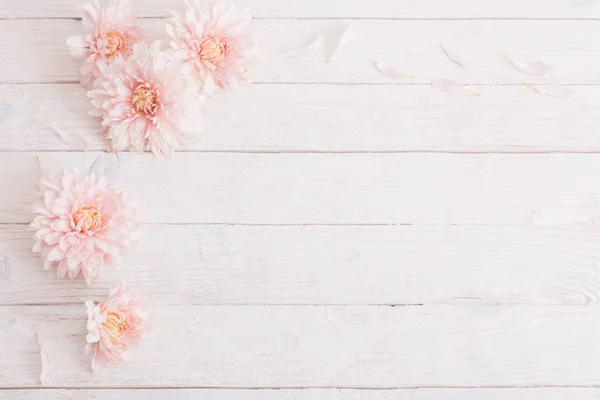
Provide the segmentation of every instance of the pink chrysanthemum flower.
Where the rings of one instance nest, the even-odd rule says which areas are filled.
[[[119,259],[120,251],[129,246],[131,242],[137,239],[138,225],[135,221],[136,209],[130,202],[124,193],[113,188],[109,188],[104,177],[97,178],[94,174],[85,175],[72,171],[64,171],[57,175],[43,174],[40,186],[43,203],[36,208],[36,215],[31,225],[36,230],[34,238],[36,242],[33,247],[34,252],[41,253],[44,269],[48,270],[53,266],[57,266],[57,275],[61,278],[67,276],[72,279],[82,274],[87,284],[91,284],[98,275],[103,266],[111,266]]]
[[[201,129],[200,97],[197,93],[197,89],[180,75],[181,61],[172,58],[172,52],[160,52],[161,43],[157,41],[148,46],[145,42],[134,45],[132,56],[127,59],[118,59],[106,68],[101,67],[101,77],[95,82],[95,88],[87,93],[94,108],[89,114],[102,117],[102,124],[107,130],[106,134],[113,150],[151,151],[156,154],[172,155],[174,149],[180,145],[182,138],[186,135],[195,133]]]
[[[150,327],[148,310],[141,305],[139,294],[126,289],[125,282],[122,277],[110,291],[108,298],[96,304],[92,301],[86,301],[88,321],[87,320],[86,353],[93,351],[91,366],[94,372],[98,372],[100,368],[114,363],[126,361],[129,348],[139,343],[145,336]]]
[[[83,7],[82,14],[82,22],[90,31],[88,35],[70,37],[65,41],[72,55],[85,59],[81,71],[82,77],[81,81],[82,85],[89,89],[93,86],[93,82],[99,75],[99,67],[108,65],[118,58],[123,57],[127,58],[130,54],[133,44],[141,41],[143,34],[142,29],[136,25],[136,19],[128,0],[111,0],[106,7],[102,7],[98,0],[92,5],[88,4]]]
[[[249,67],[252,61],[256,37],[250,33],[248,28],[251,17],[246,13],[238,13],[234,6],[221,1],[203,6],[199,0],[192,1],[184,0],[181,10],[174,11],[168,20],[167,32],[171,39],[171,47],[175,50],[185,63],[185,67],[192,75],[197,77],[205,93],[211,93],[215,87],[222,89],[235,86],[249,80]]]

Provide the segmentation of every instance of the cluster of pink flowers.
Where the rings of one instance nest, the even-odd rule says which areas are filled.
[[[33,252],[40,253],[45,270],[55,267],[58,277],[74,279],[81,275],[89,286],[98,277],[103,267],[113,266],[119,259],[121,251],[127,248],[138,237],[137,208],[125,192],[109,186],[105,177],[90,173],[85,174],[72,170],[65,170],[55,174],[42,171],[40,186],[42,201],[35,209],[36,215],[31,225],[35,230]],[[111,291],[108,299],[96,305],[91,301],[85,302],[88,309],[88,330],[86,351],[93,350],[92,367],[94,371],[113,362],[123,361],[130,346],[139,342],[149,327],[148,312],[137,293],[125,289],[125,282],[121,279]]]
[[[84,5],[82,12],[82,23],[88,30],[86,35],[69,37],[66,41],[72,55],[82,59],[81,83],[86,88],[93,107],[89,114],[99,117],[106,137],[110,142],[109,150],[151,151],[155,154],[171,155],[187,135],[196,133],[201,127],[201,106],[206,97],[216,91],[226,90],[248,81],[249,69],[253,59],[255,40],[248,28],[251,17],[222,2],[204,5],[198,0],[192,3],[186,0],[167,20],[166,30],[171,42],[165,46],[159,41],[146,42],[147,33],[140,27],[127,0],[109,0],[103,6],[96,0],[93,5]],[[123,191],[111,187],[106,178],[92,173],[83,174],[73,170],[66,170],[55,175],[42,171],[40,187],[42,202],[35,210],[36,215],[31,225],[35,230],[33,252],[40,253],[45,269],[56,268],[57,277],[74,279],[81,275],[89,286],[100,275],[102,268],[114,265],[120,258],[121,252],[137,239],[138,225],[136,221],[137,208]],[[137,293],[126,289],[124,280],[120,279],[107,298],[99,303],[86,302],[88,320],[85,352],[92,352],[92,370],[97,371],[108,364],[124,361],[131,346],[137,344],[149,329],[148,311]]]
[[[221,2],[202,5],[200,1],[190,2],[185,0],[180,9],[172,13],[166,24],[166,31],[170,38],[169,45],[156,41],[149,43],[143,41],[147,35],[140,27],[127,0],[111,0],[104,8],[96,1],[95,5],[84,6],[82,14],[83,25],[90,30],[87,35],[70,37],[66,42],[72,54],[83,59],[81,83],[88,89],[93,108],[90,114],[101,117],[106,138],[110,140],[110,150],[150,151],[170,156],[185,136],[197,133],[202,127],[201,107],[205,97],[218,90],[224,90],[248,81],[249,67],[253,60],[255,39],[249,30],[250,15],[238,12],[233,6]]]

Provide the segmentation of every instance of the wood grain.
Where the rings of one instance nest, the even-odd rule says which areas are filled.
[[[261,390],[253,389],[61,389],[6,390],[2,392],[4,400],[38,400],[42,399],[63,400],[97,400],[114,399],[149,400],[162,400],[166,399],[179,400],[317,400],[483,400],[535,400],[539,399],[550,400],[597,400],[600,395],[600,390],[593,388],[543,388],[495,389],[407,389],[385,390],[345,389],[265,389]]]
[[[2,341],[11,345],[0,348],[0,387],[27,387],[39,385],[40,356],[34,332],[39,332],[51,361],[47,384],[51,386],[72,387],[208,387],[267,388],[330,387],[386,388],[425,386],[499,386],[600,385],[600,349],[594,345],[600,332],[600,314],[597,307],[566,306],[468,307],[451,306],[391,307],[189,306],[184,304],[176,306],[155,305],[155,330],[139,351],[132,351],[130,363],[93,374],[90,369],[89,358],[84,353],[86,316],[84,305],[0,307],[0,322]]]
[[[415,83],[426,83],[442,78],[454,79],[466,83],[488,85],[534,83],[587,84],[600,82],[600,58],[597,54],[597,21],[544,20],[534,21],[495,20],[475,21],[435,21],[361,20],[353,22],[353,38],[342,51],[338,60],[328,65],[326,52],[308,57],[290,57],[289,50],[305,43],[326,31],[333,32],[339,29],[341,22],[328,20],[295,20],[255,20],[254,27],[261,36],[259,61],[254,69],[253,80],[259,83],[390,83],[389,79],[381,75],[373,66],[373,61],[381,61],[400,70],[405,74],[416,76]],[[70,56],[64,41],[68,36],[86,33],[78,20],[45,19],[32,24],[27,20],[0,20],[0,76],[1,82],[73,82],[79,79],[80,61]],[[553,67],[553,79],[522,74],[508,63],[502,52],[526,61],[542,60]],[[141,22],[153,38],[164,38],[163,20],[152,19]],[[468,68],[463,69],[450,62],[438,46],[440,42],[451,52],[461,56]],[[332,48],[335,44],[335,34],[330,34],[325,47]]]
[[[535,2],[524,2],[517,0],[507,0],[500,2],[484,2],[477,0],[457,0],[450,2],[435,0],[378,0],[367,2],[360,0],[314,0],[292,1],[260,0],[235,0],[238,7],[249,8],[254,16],[264,18],[427,18],[577,18],[593,16],[595,7],[593,1],[577,0],[570,1],[546,0],[542,4]],[[73,0],[46,0],[42,2],[31,0],[5,0],[0,7],[0,18],[36,18],[81,17]],[[131,0],[138,16],[163,16],[177,4],[177,0]]]
[[[598,108],[600,104],[600,90],[595,86],[572,86],[574,97],[568,102],[538,94],[523,86],[498,86],[482,89],[482,97],[464,99],[452,97],[429,86],[405,85],[376,86],[354,85],[298,85],[270,84],[252,86],[234,93],[212,98],[204,107],[205,130],[186,144],[185,150],[212,151],[360,151],[534,152],[555,151],[600,151]],[[100,124],[98,119],[88,116],[90,105],[84,89],[79,84],[54,84],[8,85],[0,85],[0,110],[4,110],[0,120],[0,150],[105,150],[108,144],[99,133]],[[47,118],[73,141],[83,136],[87,145],[77,147],[63,142],[47,123]]]
[[[312,224],[406,224],[495,223],[508,224],[587,223],[596,221],[600,214],[600,156],[593,154],[543,154],[515,155],[493,154],[481,155],[459,154],[258,154],[220,153],[179,153],[171,161],[146,154],[122,153],[118,187],[128,189],[141,203],[140,222],[151,223]],[[38,160],[35,153],[7,153],[0,156],[0,179],[4,190],[0,192],[0,223],[26,223],[32,220],[32,209],[39,200],[38,187]],[[92,152],[44,153],[40,162],[52,171],[67,167],[88,170],[101,153]]]
[[[82,303],[87,299],[101,300],[116,276],[122,276],[146,293],[158,304],[364,304],[596,304],[600,295],[600,273],[597,262],[600,252],[599,227],[567,226],[548,227],[504,226],[200,226],[144,225],[140,242],[134,245],[119,268],[105,269],[100,279],[89,288],[80,280],[62,280],[55,277],[54,271],[43,271],[39,257],[31,252],[32,234],[26,226],[0,226],[0,255],[10,262],[11,271],[0,279],[0,304]]]

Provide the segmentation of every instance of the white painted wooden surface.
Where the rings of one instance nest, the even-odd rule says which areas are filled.
[[[34,254],[27,224],[37,198],[38,156],[46,167],[74,166],[87,170],[107,146],[98,134],[98,121],[88,116],[85,92],[77,83],[77,62],[69,56],[63,39],[83,30],[72,0],[0,0],[0,254],[11,266],[0,270],[0,399],[86,399],[331,400],[588,400],[600,398],[600,363],[598,299],[600,295],[600,116],[600,57],[598,51],[598,1],[592,0],[402,0],[307,0],[301,1],[237,0],[252,9],[262,48],[252,87],[212,99],[205,107],[206,128],[169,161],[147,155],[122,154],[118,183],[140,200],[143,236],[117,268],[108,271],[89,289],[80,281],[62,281],[43,269]],[[123,275],[151,299],[156,317],[155,331],[128,364],[93,375],[84,352],[85,312],[82,301],[102,298],[114,276]],[[290,59],[286,51],[343,22],[352,23],[355,36],[335,63],[325,64],[325,54]],[[163,16],[176,3],[172,0],[133,0],[145,27],[159,36]],[[502,56],[503,51],[523,60],[548,62],[554,69],[551,77],[527,76],[513,69]],[[481,97],[460,99],[434,89],[429,82],[442,77],[474,85]],[[35,331],[41,334],[52,359],[47,389],[39,389],[40,358]],[[380,75],[371,63],[377,60],[417,77],[408,84],[397,84]],[[84,136],[86,148],[67,147],[43,121],[48,118],[71,137]],[[523,84],[571,91],[569,100],[540,95]],[[453,65],[439,49],[438,42],[467,61],[465,70]]]

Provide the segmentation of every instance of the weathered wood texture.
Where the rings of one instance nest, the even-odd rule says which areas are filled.
[[[288,152],[401,151],[499,152],[600,151],[598,108],[600,104],[600,92],[596,86],[572,86],[573,98],[569,101],[543,96],[524,86],[498,86],[481,89],[482,97],[464,99],[451,96],[430,86],[408,85],[298,85],[272,84],[251,86],[236,93],[216,97],[207,102],[204,109],[205,130],[189,139],[183,150],[206,151],[283,151]],[[100,133],[100,121],[88,115],[90,105],[84,89],[78,84],[54,84],[8,85],[0,85],[0,150],[104,150],[109,146]],[[47,118],[72,141],[65,144],[45,121]],[[85,145],[78,147],[78,137],[85,138]]]
[[[523,2],[518,0],[492,1],[468,0],[455,0],[451,2],[436,0],[378,0],[367,2],[360,0],[314,0],[292,1],[262,0],[235,0],[238,7],[249,8],[254,16],[264,18],[431,18],[530,18],[534,19],[545,18],[561,19],[566,18],[583,18],[594,17],[596,8],[593,0],[552,0]],[[80,17],[76,4],[84,1],[62,0],[46,0],[42,2],[31,0],[5,0],[0,7],[0,18],[39,18]],[[130,0],[139,16],[164,16],[179,2],[175,0]]]
[[[0,387],[37,386],[40,369],[40,357],[35,332],[39,332],[51,362],[47,384],[51,386],[72,387],[116,386],[169,387],[323,387],[390,388],[424,386],[499,386],[600,385],[600,348],[594,344],[600,332],[600,310],[596,307],[566,306],[524,306],[510,307],[488,306],[365,307],[291,306],[170,306],[154,304],[155,329],[139,351],[134,351],[128,364],[107,369],[98,375],[91,372],[89,357],[84,354],[86,318],[84,305],[0,307],[0,322],[2,341],[11,345],[0,348]]]
[[[0,281],[0,304],[82,303],[89,298],[100,300],[116,276],[123,276],[159,304],[453,304],[595,304],[600,296],[599,271],[596,261],[600,255],[600,228],[593,226],[415,226],[237,226],[147,225],[142,227],[142,238],[134,246],[118,268],[104,270],[100,279],[90,288],[82,282],[57,279],[52,271],[43,271],[39,257],[31,252],[32,234],[26,226],[6,226],[0,226],[0,255],[10,262],[11,270]]]
[[[491,223],[524,224],[547,223],[594,223],[600,215],[600,158],[598,154],[475,154],[289,154],[179,153],[171,161],[148,154],[122,154],[117,186],[129,190],[141,203],[140,222],[152,223],[320,224]],[[39,200],[38,188],[39,174],[37,153],[8,153],[0,156],[0,179],[4,189],[0,193],[0,223],[26,223],[32,220],[32,208]],[[44,153],[40,159],[45,168],[77,167],[86,171],[101,153],[91,152]]]
[[[329,20],[257,20],[252,23],[261,36],[259,60],[252,73],[254,82],[273,83],[390,83],[389,79],[380,74],[372,64],[378,60],[416,77],[414,83],[427,83],[444,77],[472,84],[574,83],[581,84],[600,83],[600,58],[597,53],[597,21],[564,20],[532,21],[428,21],[362,20],[353,22],[353,37],[335,61],[328,65],[325,50],[315,56],[290,57],[289,50],[310,41],[325,31],[336,31],[342,23]],[[0,48],[2,55],[0,62],[0,75],[3,82],[73,82],[78,80],[81,61],[70,56],[64,40],[71,35],[86,33],[83,25],[78,20],[44,19],[32,23],[28,20],[0,20]],[[502,52],[526,61],[541,60],[553,66],[553,78],[525,75],[511,66]],[[153,40],[166,37],[161,19],[142,20]],[[447,49],[463,58],[467,68],[463,69],[450,62],[437,44],[442,43]],[[331,49],[335,44],[335,35],[331,34],[324,47]]]

